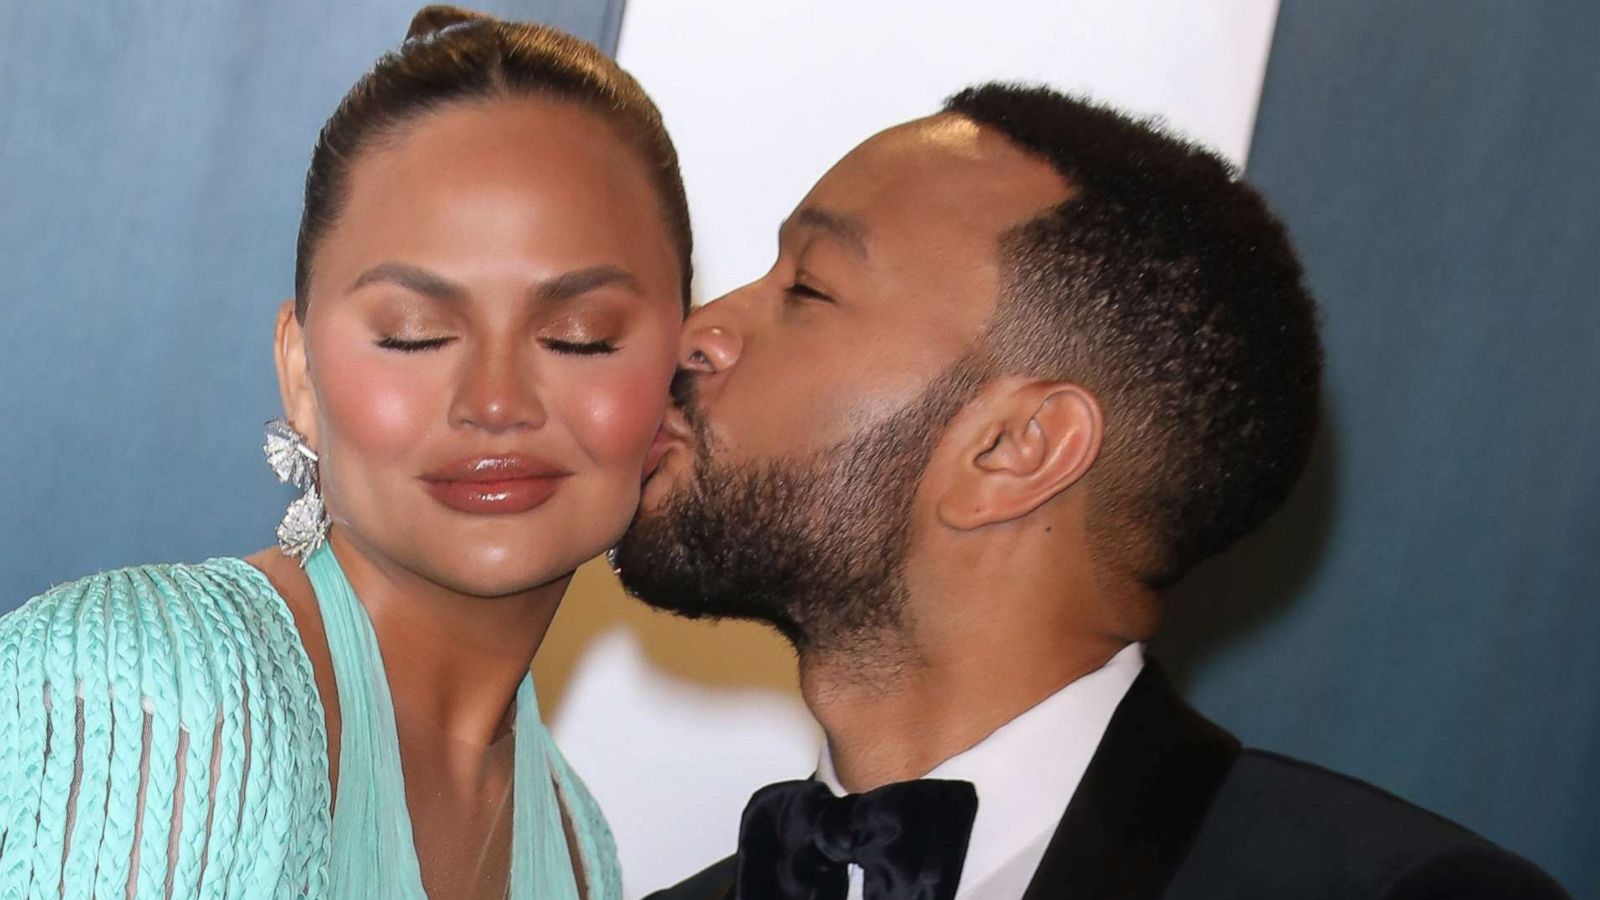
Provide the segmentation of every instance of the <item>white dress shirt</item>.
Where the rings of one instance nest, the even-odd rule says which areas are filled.
[[[1048,845],[1101,740],[1113,714],[1144,665],[1142,644],[1130,644],[1097,670],[1074,681],[1004,725],[976,745],[936,766],[925,778],[969,781],[975,785],[978,804],[956,900],[1020,900],[1042,859]],[[817,777],[837,796],[847,794],[838,781],[826,744],[820,756]],[[863,900],[862,871],[857,865],[849,866],[849,900]]]

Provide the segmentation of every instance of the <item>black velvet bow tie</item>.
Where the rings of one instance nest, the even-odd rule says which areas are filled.
[[[952,900],[958,886],[977,805],[976,788],[964,781],[922,780],[888,785],[863,794],[835,797],[824,784],[814,781],[785,781],[760,789],[747,805],[742,821],[737,862],[736,900],[846,900],[848,889],[847,864],[855,863],[864,869],[864,900]]]

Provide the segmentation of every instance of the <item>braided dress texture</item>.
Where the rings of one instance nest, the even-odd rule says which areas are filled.
[[[341,767],[339,816],[330,816],[329,765],[324,713],[310,662],[288,607],[262,573],[240,558],[221,558],[194,565],[141,566],[105,573],[53,588],[0,619],[0,898],[423,898],[420,882],[411,878],[396,890],[394,868],[415,872],[415,847],[382,849],[380,837],[346,820],[345,795],[375,797],[365,805],[368,821],[405,822],[400,834],[410,837],[392,720],[347,721],[340,753],[355,745],[364,748]],[[597,807],[539,722],[530,678],[519,694],[517,714],[518,772],[537,764],[543,785],[556,784],[580,851],[590,899],[611,900],[621,892],[612,838]],[[358,700],[340,675],[341,708],[388,710],[389,699],[374,639],[366,689],[383,696]],[[370,640],[371,626],[326,548],[323,580],[344,584],[342,615],[360,641]],[[556,835],[513,833],[517,844],[561,842],[564,881],[573,880],[558,819]],[[329,634],[336,674],[366,657]],[[544,897],[527,878],[513,871],[513,898]],[[362,760],[391,760],[396,768],[382,772]],[[529,851],[513,849],[514,866],[529,861]],[[330,601],[319,584],[318,600],[327,618]]]

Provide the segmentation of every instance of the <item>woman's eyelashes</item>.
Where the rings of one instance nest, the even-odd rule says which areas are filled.
[[[594,355],[614,353],[618,349],[615,343],[609,340],[583,341],[576,341],[548,338],[541,339],[541,343],[548,349],[554,352],[567,355]]]
[[[414,353],[437,349],[450,343],[456,339],[452,337],[441,337],[421,339],[411,339],[391,336],[382,338],[376,342],[378,347],[405,353]]]
[[[594,340],[576,340],[553,338],[541,338],[539,343],[552,352],[564,355],[585,356],[615,353],[619,347],[610,339]],[[440,337],[420,339],[412,339],[390,336],[379,339],[376,343],[379,348],[404,353],[417,353],[439,349],[455,341],[456,337]]]

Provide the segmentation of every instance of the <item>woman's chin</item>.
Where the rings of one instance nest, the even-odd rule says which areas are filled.
[[[454,592],[469,596],[491,598],[508,596],[561,584],[588,557],[569,559],[551,554],[548,546],[535,549],[523,547],[485,546],[480,544],[441,554],[430,554],[433,558],[414,569],[425,577]]]
[[[568,569],[555,574],[516,572],[506,573],[500,577],[487,576],[483,573],[472,573],[457,579],[451,587],[457,592],[466,596],[481,598],[491,598],[511,597],[547,588],[564,589],[564,581],[571,576],[572,570]]]
[[[572,507],[588,511],[580,515],[558,506],[547,507],[530,514],[503,516],[443,514],[431,504],[412,509],[372,510],[367,515],[342,519],[338,524],[362,551],[455,593],[476,597],[503,597],[560,584],[580,566],[614,544],[626,526],[637,501],[637,495],[618,497],[577,497]]]

